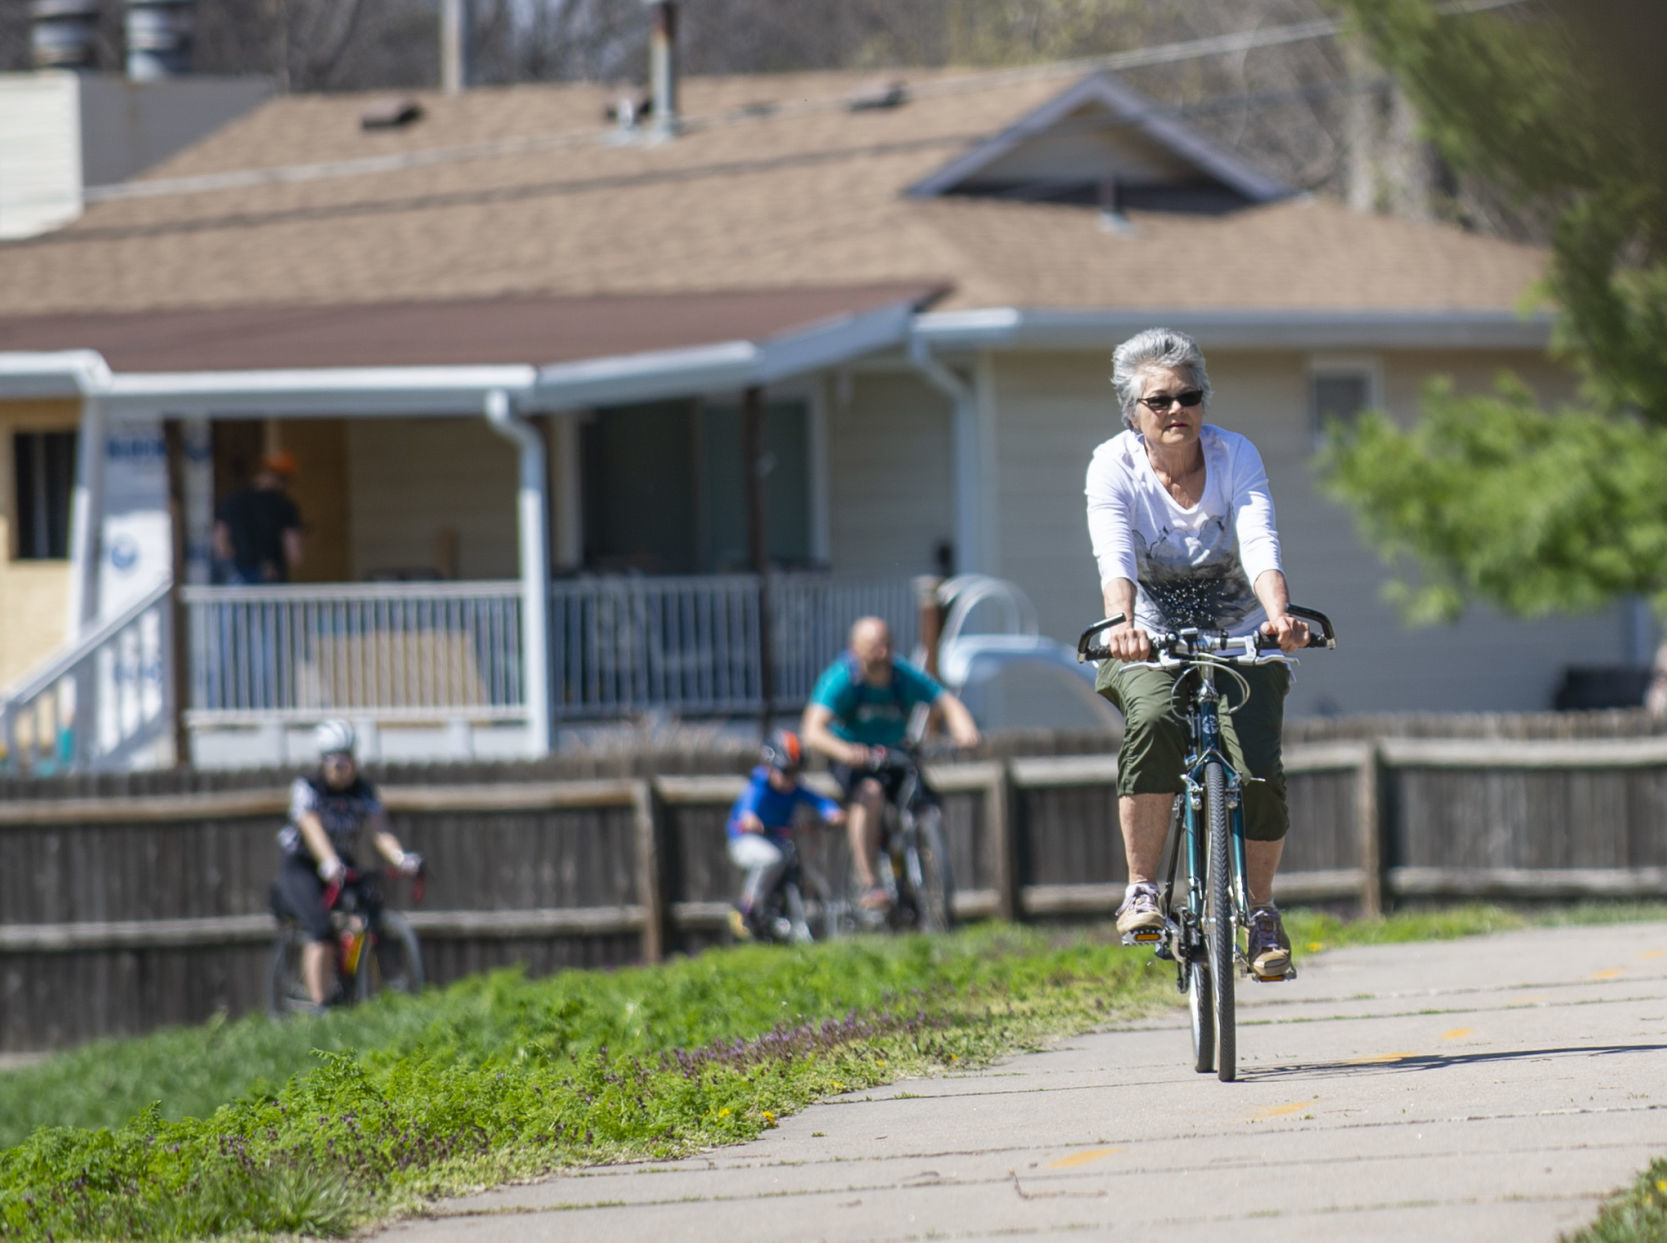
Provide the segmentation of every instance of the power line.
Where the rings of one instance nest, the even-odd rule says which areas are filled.
[[[615,127],[598,127],[397,154],[86,187],[82,197],[87,204],[198,194],[387,173],[604,144],[621,132]],[[1347,29],[1344,19],[1323,19],[1034,66],[970,73],[910,87],[910,98],[934,98],[1100,72],[1149,67],[1333,37]],[[843,95],[792,102],[765,109],[747,106],[705,116],[683,117],[680,128],[688,134],[767,120],[791,119],[849,109],[849,100]],[[1457,16],[1513,7],[1529,0],[1468,0],[1441,8],[1442,15]]]

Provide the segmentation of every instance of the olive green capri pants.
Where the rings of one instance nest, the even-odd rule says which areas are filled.
[[[1251,685],[1249,703],[1241,705],[1243,691],[1231,676],[1218,675],[1217,684],[1223,693],[1222,737],[1229,760],[1237,771],[1263,780],[1244,784],[1242,795],[1246,839],[1262,841],[1283,840],[1290,824],[1281,754],[1284,702],[1290,686],[1289,666],[1274,662],[1238,669]],[[1095,689],[1118,708],[1125,719],[1125,732],[1119,754],[1118,795],[1183,793],[1186,732],[1185,722],[1171,711],[1170,693],[1180,671],[1107,660],[1100,662]]]

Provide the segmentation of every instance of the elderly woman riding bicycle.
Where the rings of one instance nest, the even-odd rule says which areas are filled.
[[[1266,473],[1259,453],[1247,438],[1207,422],[1211,390],[1202,350],[1184,333],[1154,327],[1124,342],[1113,352],[1113,381],[1126,429],[1095,449],[1086,477],[1087,517],[1107,617],[1121,613],[1126,620],[1104,632],[1112,658],[1101,663],[1096,686],[1126,718],[1118,775],[1119,810],[1130,882],[1116,924],[1124,934],[1164,927],[1156,878],[1176,796],[1184,790],[1185,728],[1169,709],[1176,671],[1151,667],[1149,635],[1194,627],[1243,636],[1259,630],[1290,652],[1308,643],[1307,625],[1287,612],[1289,602]],[[1290,966],[1290,947],[1271,893],[1289,821],[1280,751],[1283,709],[1291,675],[1282,663],[1246,668],[1249,700],[1221,718],[1232,766],[1250,777],[1243,794],[1249,898],[1252,905],[1248,957],[1258,979],[1284,979]]]

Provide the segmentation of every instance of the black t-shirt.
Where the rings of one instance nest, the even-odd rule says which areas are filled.
[[[287,558],[284,551],[283,536],[286,531],[299,530],[301,525],[298,507],[290,497],[280,490],[250,487],[236,492],[222,503],[217,517],[227,528],[233,549],[232,564],[239,576],[251,582],[283,582],[289,579]]]
[[[284,853],[306,857],[307,849],[299,831],[299,820],[307,813],[316,814],[336,851],[351,858],[363,825],[383,808],[374,785],[362,777],[356,777],[353,783],[344,790],[331,790],[321,776],[297,778],[292,785],[289,821],[277,836]]]

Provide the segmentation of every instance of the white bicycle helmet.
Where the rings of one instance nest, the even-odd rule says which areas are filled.
[[[344,720],[337,719],[324,721],[315,728],[313,738],[316,748],[321,756],[332,754],[352,754],[355,748],[356,740],[355,732],[351,724]]]

